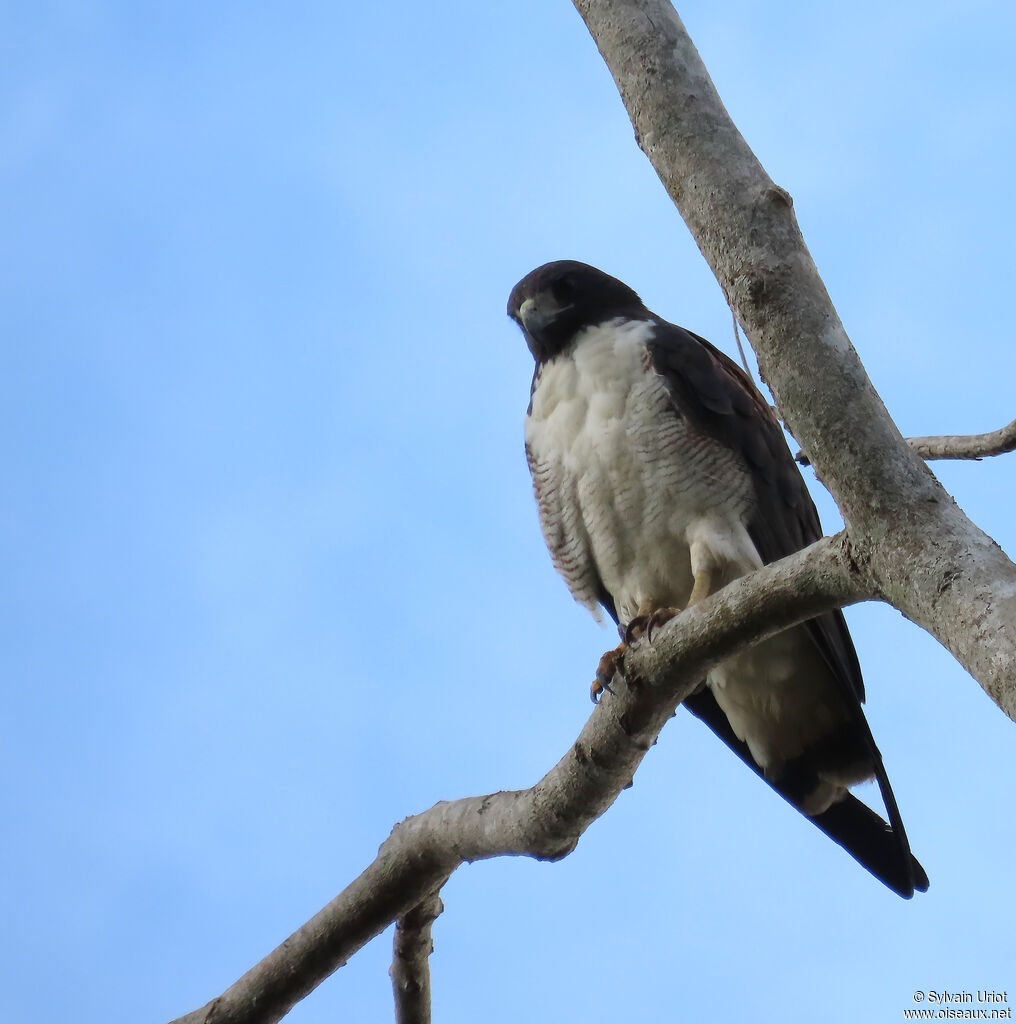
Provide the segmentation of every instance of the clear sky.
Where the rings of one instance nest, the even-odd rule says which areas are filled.
[[[568,748],[589,712],[587,683],[613,633],[596,626],[553,573],[538,530],[521,444],[532,359],[503,309],[514,281],[547,259],[580,258],[625,279],[659,313],[733,350],[731,321],[720,291],[641,152],[604,65],[570,3],[173,3],[17,0],[0,6],[0,574],[0,795],[3,944],[0,1020],[21,1024],[162,1021],[205,1003],[312,914],[368,863],[394,822],[441,799],[530,785]],[[698,722],[681,712],[614,807],[557,866],[507,859],[461,869],[446,887],[433,960],[435,1021],[898,1021],[918,990],[1013,990],[1014,728],[944,650],[891,609],[866,605],[847,612],[868,683],[868,713],[931,892],[908,903],[893,896],[750,775]],[[904,433],[959,433],[995,429],[1016,415],[1011,325],[1016,8],[1000,2],[764,5],[697,1],[679,7],[733,116],[775,180],[792,193],[805,235],[861,357]],[[298,1024],[390,1020],[389,933],[374,942],[291,1014]],[[1016,457],[935,467],[960,504],[1011,553],[1016,551]],[[838,528],[834,507],[808,472],[828,531]]]

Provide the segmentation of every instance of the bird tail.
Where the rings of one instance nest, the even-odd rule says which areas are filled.
[[[849,793],[820,813],[805,816],[880,881],[903,898],[910,899],[916,891],[926,891],[929,884],[927,874],[911,852],[901,816],[879,752],[875,746],[866,720],[861,711],[857,716],[872,756],[872,765],[887,812],[888,822],[864,803]],[[795,808],[801,810],[799,801],[791,790],[780,785],[780,781],[768,778],[753,758],[747,745],[737,737],[708,687],[704,687],[684,701],[685,706],[733,750],[752,770]]]

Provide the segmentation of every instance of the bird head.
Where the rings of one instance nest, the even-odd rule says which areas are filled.
[[[507,313],[521,327],[529,348],[537,362],[545,362],[563,351],[580,331],[618,317],[644,317],[647,312],[638,295],[624,283],[589,265],[577,261],[563,260],[544,264],[528,274],[513,288],[508,301]]]

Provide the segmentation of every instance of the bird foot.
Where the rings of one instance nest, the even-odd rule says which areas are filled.
[[[645,634],[647,626],[653,616],[650,615],[640,615],[631,619],[624,628],[622,632],[623,639],[626,644],[631,645]]]
[[[628,645],[627,641],[623,640],[618,647],[603,654],[601,658],[593,681],[590,688],[590,695],[594,704],[598,703],[601,692],[615,693],[610,685],[617,674],[622,672],[623,657]]]
[[[641,617],[644,621],[642,627],[642,631],[646,638],[647,642],[651,644],[653,631],[661,627],[666,623],[680,614],[681,610],[676,608],[663,608],[655,611],[649,615]]]
[[[601,657],[590,692],[593,703],[598,703],[602,692],[614,693],[610,684],[617,674],[623,675],[623,661],[627,648],[644,636],[647,642],[651,644],[653,631],[681,613],[681,609],[671,608],[664,608],[647,615],[637,616],[629,621],[621,631],[622,641],[615,649],[608,651]]]

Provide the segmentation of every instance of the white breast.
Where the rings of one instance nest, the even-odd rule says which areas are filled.
[[[696,432],[677,411],[662,378],[652,371],[646,344],[655,331],[652,322],[617,320],[581,333],[570,348],[540,369],[526,423],[526,438],[544,533],[554,561],[576,598],[595,612],[598,579],[614,600],[621,623],[661,607],[684,606],[690,593],[695,565],[711,566],[724,582],[762,564],[743,524],[753,498],[749,476],[739,458],[723,445]]]

